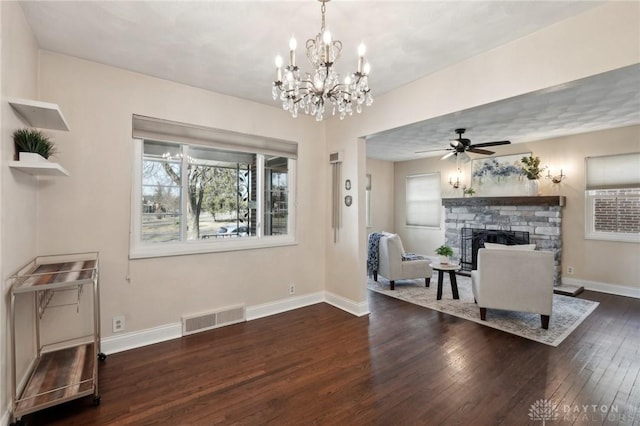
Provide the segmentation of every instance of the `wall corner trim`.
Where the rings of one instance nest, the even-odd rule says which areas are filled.
[[[368,302],[366,300],[362,302],[355,302],[351,300],[335,294],[330,292],[325,292],[325,296],[324,301],[329,304],[354,315],[359,317],[364,316],[370,314]]]

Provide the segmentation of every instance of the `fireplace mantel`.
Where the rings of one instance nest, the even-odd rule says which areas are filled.
[[[453,198],[442,198],[442,205],[446,207],[465,206],[556,206],[565,207],[566,196],[516,196],[514,197],[475,197]]]

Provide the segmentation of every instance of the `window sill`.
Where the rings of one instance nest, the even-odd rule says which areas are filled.
[[[287,246],[298,245],[297,240],[290,236],[280,236],[282,237],[254,238],[237,238],[232,241],[228,239],[221,241],[206,242],[202,241],[195,241],[187,243],[180,242],[138,246],[130,248],[129,259],[136,259],[188,255],[258,249]]]
[[[595,233],[585,234],[585,239],[590,240],[595,240],[617,242],[640,243],[640,235],[632,234],[620,234],[601,233],[603,234]]]

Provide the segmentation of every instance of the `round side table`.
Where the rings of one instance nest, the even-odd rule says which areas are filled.
[[[459,296],[456,278],[456,271],[461,269],[460,265],[454,264],[449,264],[431,263],[431,268],[438,271],[437,300],[441,300],[442,296],[443,278],[445,272],[448,272],[450,280],[453,297],[453,299],[459,299]]]

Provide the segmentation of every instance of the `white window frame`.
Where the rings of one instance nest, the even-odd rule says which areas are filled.
[[[406,176],[405,181],[405,227],[408,228],[435,229],[442,229],[442,208],[438,209],[438,216],[437,225],[435,220],[433,225],[429,224],[428,225],[416,224],[409,224],[407,216],[408,207],[409,199],[408,201],[409,187],[410,183],[409,182],[410,179],[414,179],[428,177],[434,179],[436,182],[436,187],[438,190],[437,199],[439,199],[441,205],[442,194],[440,180],[441,182],[440,172],[433,173],[426,173]]]
[[[601,195],[597,195],[595,190],[590,191],[588,189],[585,193],[585,239],[636,243],[640,243],[640,234],[617,232],[611,232],[595,231],[595,202],[597,198],[606,198]]]
[[[288,158],[289,189],[287,235],[262,235],[262,224],[264,220],[264,154],[257,154],[257,170],[256,191],[257,213],[256,235],[238,238],[189,240],[155,243],[141,241],[142,217],[142,185],[143,139],[133,138],[132,161],[131,217],[130,232],[130,243],[129,258],[133,259],[219,252],[297,245],[296,232],[296,183],[297,179],[296,166],[296,159]],[[187,145],[208,147],[204,144],[201,145],[189,143]],[[184,215],[187,206],[182,205]],[[183,205],[185,199],[183,195]]]

